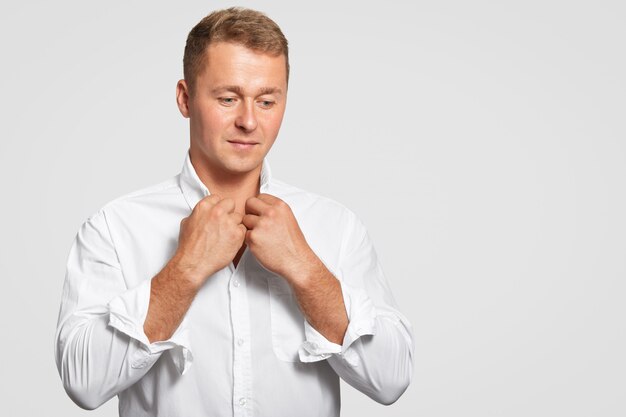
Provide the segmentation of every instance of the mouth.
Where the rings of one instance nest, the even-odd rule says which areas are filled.
[[[257,142],[249,141],[229,140],[228,142],[232,145],[237,149],[245,150],[253,148],[254,146],[260,144]]]

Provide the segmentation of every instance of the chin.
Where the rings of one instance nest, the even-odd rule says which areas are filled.
[[[263,159],[259,159],[245,158],[246,159],[233,160],[226,164],[225,165],[228,170],[232,172],[236,172],[243,173],[251,171],[258,167],[262,163]]]

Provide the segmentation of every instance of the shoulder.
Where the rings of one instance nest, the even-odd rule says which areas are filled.
[[[144,214],[148,211],[153,210],[168,204],[168,202],[178,202],[181,197],[181,193],[178,180],[178,174],[164,180],[123,194],[105,203],[90,216],[86,221],[91,221],[98,218],[106,218],[112,215],[120,215],[136,213],[140,214]]]
[[[364,225],[355,211],[349,208],[343,203],[331,197],[298,187],[280,180],[272,179],[271,188],[270,192],[282,199],[289,204],[293,211],[303,216],[312,216],[316,218],[323,217],[324,222],[336,222],[340,225],[342,229],[358,227]]]
[[[344,203],[325,195],[314,192],[277,180],[273,180],[269,192],[284,200],[290,207],[298,221],[300,227],[304,233],[309,244],[320,257],[326,261],[328,265],[337,265],[347,254],[354,253],[361,246],[365,252],[369,250],[367,228],[355,211],[347,207]]]
[[[342,203],[328,196],[317,193],[285,182],[281,180],[272,179],[271,190],[276,196],[288,202],[292,202],[305,207],[314,206],[330,210],[352,215],[355,213]]]
[[[161,182],[138,189],[122,195],[110,201],[103,206],[103,209],[111,208],[120,205],[131,203],[143,203],[147,201],[151,201],[156,199],[165,198],[172,195],[178,195],[181,193],[178,180],[178,174]]]

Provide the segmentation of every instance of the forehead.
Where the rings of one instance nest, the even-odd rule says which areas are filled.
[[[229,42],[217,42],[211,44],[207,47],[203,69],[200,73],[198,81],[213,85],[220,84],[239,85],[243,87],[273,87],[286,89],[286,59],[284,55],[273,55],[248,48],[243,45]]]

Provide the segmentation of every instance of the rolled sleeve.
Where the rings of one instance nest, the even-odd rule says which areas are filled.
[[[109,320],[108,324],[119,331],[136,340],[140,343],[141,348],[132,359],[131,366],[135,368],[143,368],[156,361],[162,352],[171,349],[171,357],[180,374],[186,373],[193,361],[193,357],[190,346],[188,325],[185,317],[172,336],[167,340],[150,343],[148,338],[144,331],[144,323],[146,319],[150,298],[151,280],[144,280],[141,284],[134,288],[126,291],[114,298],[108,303],[109,313]]]
[[[333,355],[341,357],[351,366],[359,366],[359,356],[354,353],[351,348],[356,340],[365,335],[376,335],[376,309],[364,290],[351,286],[340,280],[342,294],[349,322],[341,345],[330,341],[320,333],[305,319],[304,323],[306,339],[299,350],[299,357],[302,362],[313,362],[326,359]]]
[[[412,379],[414,346],[412,328],[410,322],[398,309],[371,238],[364,223],[352,212],[346,222],[345,240],[336,271],[331,271],[340,282],[349,323],[341,346],[329,341],[305,321],[305,339],[299,352],[300,359],[304,362],[312,362],[326,359],[337,375],[350,385],[382,404],[390,404],[396,401],[407,388]]]
[[[55,338],[55,358],[60,377],[70,398],[83,408],[94,409],[115,395],[132,385],[145,375],[165,350],[170,350],[171,358],[181,374],[189,368],[192,359],[186,322],[182,323],[169,340],[150,343],[143,330],[150,300],[150,288],[152,280],[147,277],[130,281],[140,283],[129,288],[112,240],[104,209],[100,210],[85,221],[78,230],[69,252],[65,279]]]

